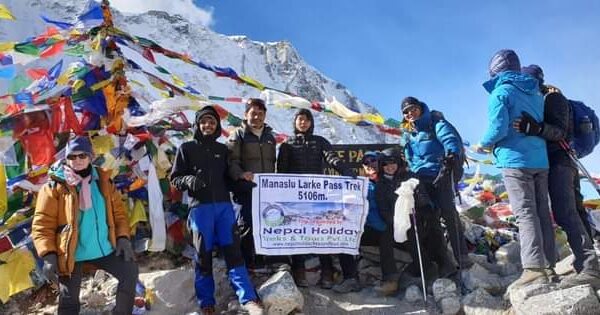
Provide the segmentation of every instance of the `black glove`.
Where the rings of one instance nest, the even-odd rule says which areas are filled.
[[[51,283],[58,284],[58,268],[57,255],[54,253],[49,253],[42,257],[43,261],[44,261],[42,269],[42,273],[46,279],[48,279]]]
[[[452,166],[455,160],[455,155],[450,150],[448,153],[442,160],[443,165],[449,168],[450,167]]]
[[[121,256],[122,255],[125,261],[132,261],[134,258],[134,253],[132,248],[131,243],[128,239],[124,237],[120,237],[117,241],[115,252],[116,257],[117,256]]]
[[[203,189],[207,187],[206,183],[205,182],[201,177],[202,170],[198,170],[197,174],[195,175],[188,175],[184,176],[184,181],[190,192],[198,192]]]
[[[531,115],[524,111],[522,111],[521,116],[514,121],[513,126],[518,132],[523,133],[530,136],[538,136],[542,132],[543,128],[543,122],[537,122]]]

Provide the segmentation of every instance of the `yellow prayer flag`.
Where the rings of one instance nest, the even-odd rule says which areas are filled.
[[[133,207],[130,211],[129,218],[130,227],[133,228],[137,223],[142,222],[147,222],[148,220],[144,205],[143,204],[141,200],[138,199],[137,198]]]
[[[8,203],[7,194],[6,179],[5,168],[4,164],[0,163],[0,217],[3,217],[6,211],[8,206],[7,201]]]
[[[265,86],[256,80],[244,75],[240,75],[239,78],[247,84],[252,86],[262,91],[265,89]]]
[[[14,42],[1,42],[0,45],[0,51],[4,51],[13,50],[16,43]]]
[[[33,256],[27,247],[22,247],[0,254],[0,261],[5,262],[0,265],[0,287],[0,301],[5,304],[11,296],[34,286],[29,273],[35,268],[35,261]]]
[[[4,4],[0,4],[0,19],[16,20],[16,19]]]
[[[176,75],[172,74],[171,75],[172,79],[177,86],[181,87],[185,87],[188,85],[178,77]]]

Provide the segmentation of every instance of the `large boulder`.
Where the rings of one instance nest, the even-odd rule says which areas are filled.
[[[514,286],[510,286],[507,290],[505,295],[505,299],[509,299],[512,306],[515,307],[531,297],[544,294],[552,291],[557,289],[557,286],[554,284],[532,284],[524,286],[515,288]]]
[[[258,293],[264,305],[268,315],[286,315],[291,313],[296,310],[302,310],[304,303],[304,298],[302,294],[296,286],[292,276],[288,271],[283,270],[276,273],[260,286]]]
[[[582,285],[562,290],[557,290],[544,294],[534,296],[527,299],[522,303],[513,306],[517,315],[524,314],[557,315],[571,314],[576,315],[598,314],[600,310],[600,302],[593,289],[588,285]]]
[[[158,271],[140,274],[140,279],[147,289],[152,290],[154,297],[152,307],[151,314],[182,314],[194,311],[198,308],[195,297],[194,278],[194,270],[190,268],[183,268],[179,269]],[[216,287],[222,285],[217,277],[216,281]],[[218,299],[223,299],[223,296],[215,294]],[[216,272],[215,277],[219,274]]]
[[[464,297],[462,302],[465,315],[500,315],[504,313],[506,308],[508,307],[502,299],[498,297],[494,297],[485,290],[481,288],[479,288]]]
[[[462,272],[464,285],[468,290],[473,291],[479,288],[484,289],[495,296],[504,292],[505,287],[503,282],[501,278],[496,274],[494,274],[478,264],[474,264],[470,270],[466,270]]]
[[[405,294],[404,300],[407,302],[412,303],[423,301],[423,295],[420,288],[419,287],[415,285],[411,285],[406,289]]]
[[[432,288],[435,301],[437,302],[447,297],[458,296],[458,291],[455,282],[449,279],[439,278],[433,283]]]

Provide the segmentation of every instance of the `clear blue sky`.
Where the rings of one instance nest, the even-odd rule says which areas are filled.
[[[358,97],[377,108],[387,117],[399,118],[399,102],[404,96],[412,95],[440,110],[456,125],[467,140],[477,142],[482,135],[486,124],[487,95],[481,85],[487,78],[487,63],[496,50],[512,47],[519,55],[524,66],[533,63],[541,65],[545,72],[547,82],[559,86],[569,98],[580,99],[600,112],[600,1],[474,1],[351,1],[307,0],[301,1],[195,0],[200,7],[213,9],[213,30],[228,35],[246,35],[255,41],[290,41],[304,59],[326,75],[344,84]],[[584,160],[590,169],[600,172],[600,152]]]

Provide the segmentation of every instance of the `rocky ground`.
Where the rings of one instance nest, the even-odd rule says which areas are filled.
[[[524,314],[594,314],[600,311],[599,292],[595,292],[590,286],[581,286],[559,290],[556,284],[536,285],[517,290],[507,289],[510,283],[518,277],[521,271],[519,265],[519,248],[517,243],[508,243],[496,252],[496,263],[490,264],[485,256],[471,255],[474,265],[462,273],[462,291],[455,280],[440,279],[428,286],[428,302],[423,301],[420,281],[401,290],[395,297],[379,297],[372,288],[381,279],[377,264],[378,256],[375,248],[365,248],[359,266],[362,290],[356,293],[338,294],[330,290],[319,289],[317,283],[319,277],[317,257],[307,261],[307,277],[312,286],[306,289],[296,288],[290,275],[283,269],[270,278],[268,274],[257,273],[253,275],[253,280],[270,314],[325,314],[329,315],[344,314],[456,314],[479,315]],[[150,310],[146,310],[144,314],[192,314],[198,310],[195,304],[193,282],[194,272],[190,261],[165,254],[152,254],[139,259],[141,268],[140,280],[154,293],[154,302]],[[97,272],[85,280],[82,286],[81,298],[83,305],[82,314],[108,314],[113,305],[117,282],[104,272]],[[52,314],[56,310],[54,293],[46,286],[34,291],[26,292],[14,298],[7,304],[0,307],[0,314]],[[218,313],[226,315],[243,314],[233,292],[227,282],[224,262],[218,258],[214,264],[217,287]],[[572,255],[559,262],[556,271],[561,277],[570,274],[574,271],[571,266]],[[405,253],[398,251],[395,256],[401,268],[411,260]]]

